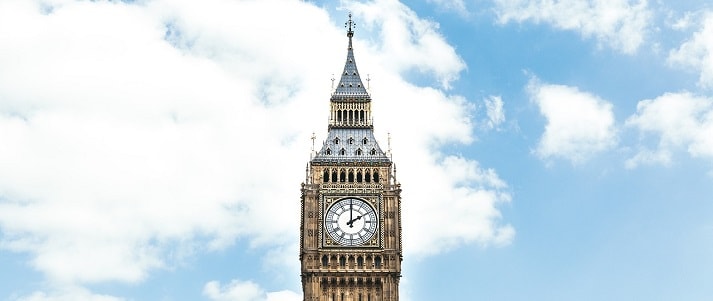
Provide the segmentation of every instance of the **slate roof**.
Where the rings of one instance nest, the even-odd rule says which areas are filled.
[[[313,163],[365,162],[370,163],[389,163],[390,159],[379,146],[373,134],[373,130],[369,128],[333,128],[329,130],[328,136],[319,152],[312,160]]]
[[[311,163],[337,164],[346,162],[381,163],[391,163],[390,159],[379,146],[373,134],[373,128],[354,125],[346,125],[344,126],[329,126],[328,136],[320,150],[312,160]],[[348,102],[359,101],[370,102],[371,98],[363,84],[356,66],[352,45],[352,38],[354,33],[352,29],[353,23],[350,16],[348,33],[349,43],[344,69],[337,87],[331,98],[331,102]]]
[[[351,26],[351,19],[350,21],[350,26],[347,34],[349,41],[346,62],[338,84],[332,96],[332,100],[347,98],[355,100],[369,100],[370,97],[360,77],[355,61],[352,43],[353,32]]]

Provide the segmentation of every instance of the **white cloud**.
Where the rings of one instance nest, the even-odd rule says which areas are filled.
[[[669,53],[668,62],[674,65],[697,70],[700,74],[699,81],[699,85],[706,88],[713,88],[713,12],[707,12],[704,16],[700,26],[700,30],[695,33],[689,40],[685,42],[677,49],[673,50]]]
[[[466,66],[464,62],[438,31],[438,24],[418,17],[416,13],[398,1],[386,0],[375,0],[364,3],[353,3],[349,6],[358,16],[362,18],[367,26],[377,29],[380,36],[378,45],[373,45],[372,52],[379,53],[378,63],[389,69],[399,72],[407,78],[413,77],[410,73],[415,71],[434,76],[445,89],[449,88],[451,83]]]
[[[644,43],[647,30],[650,25],[652,13],[647,9],[647,0],[510,0],[495,0],[497,14],[501,23],[531,21],[535,23],[549,23],[557,29],[578,31],[584,38],[595,37],[600,44],[607,45],[624,53],[633,54]]]
[[[253,282],[247,281],[234,280],[230,283],[223,286],[217,281],[212,281],[205,284],[203,290],[203,294],[214,301],[289,301],[293,300],[296,301],[302,300],[302,295],[291,291],[283,291],[266,293],[260,286]]]
[[[0,136],[0,249],[29,254],[31,266],[47,277],[47,282],[74,285],[108,282],[140,283],[156,269],[170,268],[188,256],[232,245],[236,239],[245,239],[253,247],[265,248],[275,264],[285,258],[295,244],[298,226],[298,188],[303,178],[312,130],[326,128],[329,74],[340,72],[345,56],[346,38],[342,28],[335,27],[324,10],[300,1],[156,1],[134,3],[70,1],[51,2],[6,1],[0,2]],[[393,132],[395,155],[404,192],[404,241],[407,254],[432,254],[473,242],[483,245],[506,245],[514,235],[513,227],[502,223],[498,205],[510,201],[506,185],[493,170],[480,167],[475,160],[442,153],[443,146],[472,142],[471,106],[461,96],[445,94],[441,88],[415,86],[403,78],[406,70],[417,70],[437,79],[444,88],[466,67],[453,49],[437,32],[437,24],[422,20],[405,6],[388,0],[353,4],[354,11],[377,29],[377,38],[362,37],[358,31],[354,41],[361,74],[372,73],[377,134],[384,145],[387,131]],[[442,229],[421,222],[432,214],[454,221]],[[216,284],[209,291],[222,297],[233,289]],[[264,293],[269,300],[289,293]],[[433,208],[434,198],[445,204]],[[38,292],[34,298],[50,298]]]
[[[658,141],[653,150],[645,147],[637,154],[627,161],[627,167],[632,168],[642,164],[669,164],[673,153],[683,147],[691,156],[713,159],[713,98],[693,95],[689,93],[668,93],[655,99],[643,100],[638,103],[636,114],[627,119],[626,125],[638,129],[643,136],[654,135]]]
[[[166,267],[197,251],[229,245],[238,237],[248,237],[253,245],[280,245],[292,242],[298,207],[293,192],[302,180],[310,130],[322,125],[314,95],[328,95],[327,84],[316,81],[341,61],[343,36],[339,29],[320,30],[321,37],[285,35],[282,25],[256,17],[264,12],[284,16],[287,21],[298,16],[305,18],[292,27],[297,32],[315,32],[314,27],[332,28],[325,12],[299,2],[202,2],[198,4],[158,1],[141,4],[102,2],[67,2],[48,13],[39,6],[23,5],[2,11],[0,29],[22,28],[26,30],[0,30],[3,46],[0,67],[0,138],[4,145],[0,150],[0,226],[4,234],[2,248],[32,254],[32,265],[55,282],[82,283],[109,281],[138,282],[153,269]],[[289,43],[293,58],[285,57],[285,51],[273,49],[281,43]],[[228,10],[246,16],[218,18]],[[255,29],[225,31],[225,27]],[[259,36],[267,41],[263,43],[251,42]],[[212,17],[223,21],[211,23]],[[310,62],[320,62],[307,68]]]
[[[434,3],[441,8],[447,10],[452,10],[462,15],[467,15],[468,13],[465,3],[463,0],[426,0],[430,3]]]
[[[544,159],[555,157],[565,158],[575,163],[579,163],[585,161],[596,154],[614,147],[617,141],[617,136],[611,103],[591,94],[580,91],[576,88],[562,85],[556,85],[540,83],[537,79],[533,78],[528,85],[528,91],[532,100],[537,104],[542,115],[546,118],[547,122],[543,135],[540,140],[536,151],[537,155]]]
[[[502,98],[499,96],[490,96],[484,99],[486,109],[486,114],[488,119],[486,123],[487,128],[492,129],[497,129],[501,123],[505,121],[505,115]]]

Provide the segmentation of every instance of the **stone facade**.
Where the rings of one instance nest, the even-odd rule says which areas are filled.
[[[363,84],[357,69],[352,48],[353,24],[350,14],[347,34],[349,41],[346,64],[339,83],[330,100],[330,115],[327,138],[319,151],[315,152],[307,167],[307,178],[301,189],[300,261],[304,301],[399,301],[399,282],[401,274],[402,249],[401,232],[401,188],[395,177],[395,168],[388,153],[383,152],[374,138],[371,116],[371,98]]]

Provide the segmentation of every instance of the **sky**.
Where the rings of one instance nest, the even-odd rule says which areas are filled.
[[[311,152],[326,136],[332,78],[343,70],[348,42],[344,25],[350,11],[355,21],[354,52],[361,75],[368,74],[376,136],[382,148],[391,149],[402,191],[404,261],[400,288],[401,300],[710,300],[713,296],[713,4],[703,0],[429,0],[425,1],[161,0],[128,1],[0,0],[0,300],[44,301],[87,300],[163,300],[254,301],[301,300],[298,253],[300,188]]]

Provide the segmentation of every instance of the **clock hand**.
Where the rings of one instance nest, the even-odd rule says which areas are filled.
[[[354,222],[361,219],[362,217],[362,215],[357,216],[356,218],[352,219],[351,220],[347,222],[347,226],[348,224],[351,228],[352,227]]]
[[[350,221],[352,220],[353,214],[353,200],[350,199]],[[351,223],[347,223],[351,229],[352,226],[353,228],[353,224]]]

